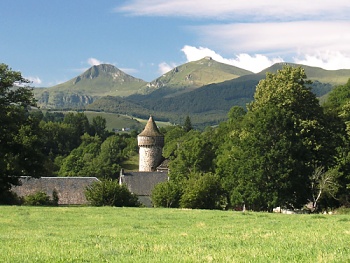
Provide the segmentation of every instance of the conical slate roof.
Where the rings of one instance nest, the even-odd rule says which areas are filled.
[[[152,116],[150,116],[150,117],[145,127],[145,128],[138,136],[155,137],[163,136],[159,131],[156,124],[155,123]]]

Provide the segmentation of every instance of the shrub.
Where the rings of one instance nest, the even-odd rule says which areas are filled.
[[[172,181],[168,181],[166,182],[162,182],[156,185],[153,190],[151,196],[152,202],[154,207],[164,207],[171,208],[169,207],[175,208],[179,207],[179,201],[182,193],[181,188],[181,187]]]
[[[339,214],[350,214],[350,208],[344,207],[340,207],[334,211],[336,212],[334,213]]]
[[[136,195],[131,193],[125,185],[119,185],[118,181],[110,179],[103,179],[100,181],[94,183],[85,190],[85,194],[86,198],[90,204],[90,205],[95,206],[119,206],[117,207],[125,206],[134,207],[141,206]]]
[[[192,174],[190,178],[187,181],[186,186],[180,200],[180,206],[184,208],[207,209],[222,209],[222,204],[225,198],[219,177],[210,173],[203,174]]]
[[[58,196],[56,191],[54,189],[53,194],[53,198],[51,201],[50,198],[45,192],[39,191],[35,193],[24,197],[24,201],[23,203],[24,205],[35,206],[57,206],[58,204]]]
[[[11,191],[4,191],[0,193],[0,205],[21,205],[23,203],[23,199],[20,197],[15,193]]]

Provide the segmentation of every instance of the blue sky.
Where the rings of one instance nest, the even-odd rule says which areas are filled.
[[[78,75],[93,65],[101,63],[110,63],[129,74],[147,81],[151,81],[175,66],[210,55],[215,60],[257,72],[277,62],[293,62],[330,69],[350,68],[350,0],[311,0],[307,1],[295,0],[252,0],[248,1],[226,0],[137,0],[123,1],[101,0],[97,1],[83,0],[66,1],[50,0],[0,0],[0,63],[8,64],[13,70],[21,71],[23,76],[33,81],[33,87],[49,87],[66,81]]]

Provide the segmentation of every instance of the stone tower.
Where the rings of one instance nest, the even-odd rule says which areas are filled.
[[[155,171],[157,167],[162,161],[162,149],[164,145],[164,137],[159,131],[151,115],[146,125],[144,130],[138,135],[139,157],[139,171]]]

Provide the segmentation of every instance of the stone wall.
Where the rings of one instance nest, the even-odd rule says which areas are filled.
[[[153,146],[151,147],[143,146],[139,148],[139,171],[155,171],[158,165],[161,163],[162,159],[162,147]]]
[[[84,194],[86,187],[90,186],[93,183],[99,181],[96,177],[43,177],[39,178],[25,177],[21,177],[21,181],[22,185],[13,187],[12,190],[14,192],[19,196],[23,197],[41,191],[45,193],[52,198],[52,194],[55,189],[57,193],[59,198],[59,205],[79,205],[88,204]]]
[[[138,145],[141,146],[158,146],[163,147],[164,145],[164,136],[138,136]]]

